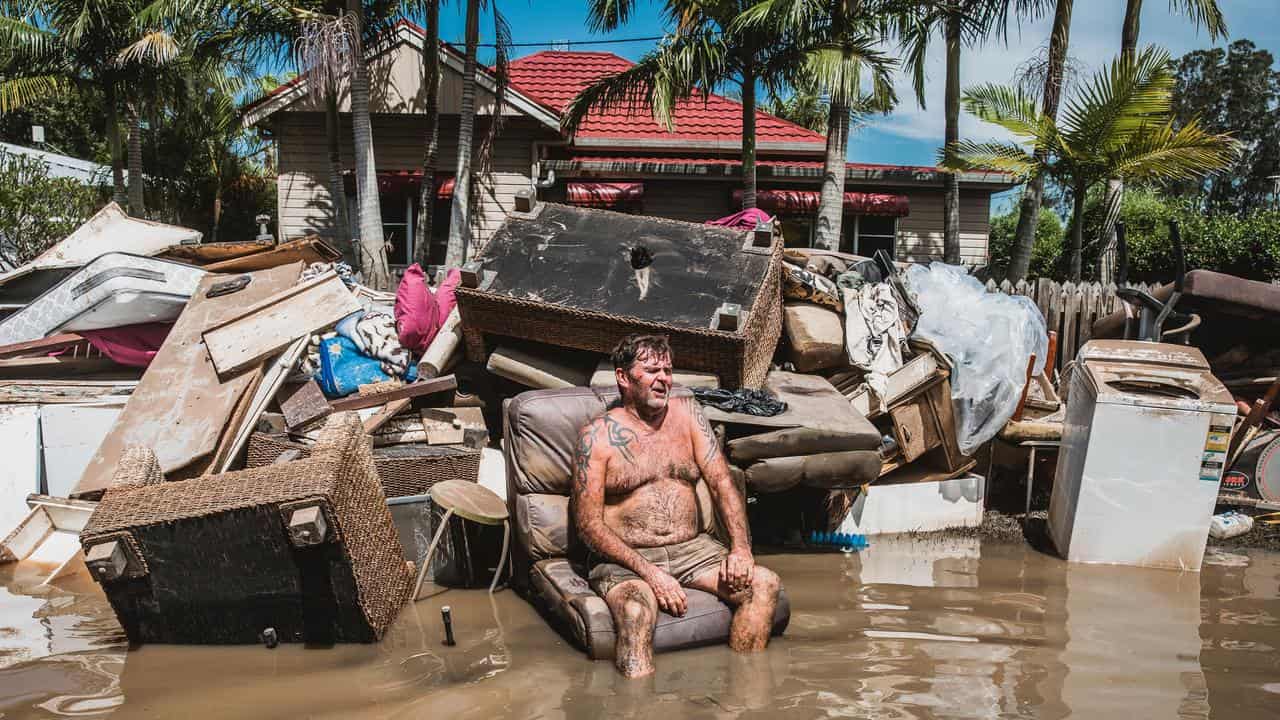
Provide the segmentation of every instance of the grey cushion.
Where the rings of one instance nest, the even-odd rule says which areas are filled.
[[[727,443],[726,448],[731,462],[744,467],[756,461],[768,458],[809,455],[860,450],[878,450],[881,444],[880,433],[868,422],[866,427],[854,426],[844,431],[804,427],[787,428],[738,438]]]
[[[515,530],[518,542],[523,544],[532,559],[537,560],[570,555],[570,529],[569,500],[568,496],[539,493],[530,493],[515,497]]]
[[[531,575],[531,585],[541,606],[552,615],[558,625],[567,631],[570,639],[593,659],[613,660],[616,638],[611,613],[603,599],[595,594],[567,560],[551,559],[534,563]],[[731,609],[712,594],[686,587],[687,611],[683,617],[676,617],[660,611],[654,633],[654,648],[657,653],[725,642],[728,636],[732,615]],[[790,611],[789,600],[784,592],[780,593],[772,631],[775,636],[781,634],[789,623]]]
[[[765,493],[778,492],[800,485],[825,489],[846,489],[861,486],[876,479],[882,466],[880,455],[877,451],[861,450],[856,451],[776,458],[769,458],[748,466],[745,471],[746,485],[754,491]]]

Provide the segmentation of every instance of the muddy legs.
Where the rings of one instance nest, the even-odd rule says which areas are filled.
[[[618,669],[626,678],[637,678],[654,673],[653,656],[653,637],[657,613],[657,602],[653,592],[643,580],[630,580],[619,584],[610,590],[605,598],[613,617],[617,636],[615,662]]]
[[[753,652],[765,649],[770,638],[774,615],[781,584],[777,575],[767,568],[757,565],[754,569],[752,584],[748,589],[735,592],[720,583],[718,569],[710,570],[693,580],[690,586],[713,593],[735,606],[730,633],[729,644],[732,649],[739,652]]]

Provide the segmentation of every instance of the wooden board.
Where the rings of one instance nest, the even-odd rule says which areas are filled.
[[[172,246],[163,251],[159,257],[181,261],[203,266],[212,263],[234,259],[270,250],[276,246],[274,242],[266,240],[264,241],[232,242],[219,242]]]
[[[75,497],[96,498],[110,483],[117,463],[126,445],[137,444],[152,448],[166,476],[212,454],[234,409],[255,379],[250,372],[220,379],[200,338],[205,329],[241,314],[244,308],[294,285],[302,269],[299,263],[252,274],[252,281],[240,292],[213,298],[204,297],[210,286],[227,278],[211,274],[204,277],[125,406],[123,413],[96,453],[71,495]]]
[[[216,262],[203,266],[206,271],[224,273],[235,273],[257,271],[301,262],[307,265],[316,262],[332,262],[341,258],[341,253],[315,236],[284,242],[267,251],[255,253],[250,255]]]
[[[332,402],[331,405],[335,413],[375,407],[389,403],[396,400],[408,399],[456,389],[457,385],[455,376],[451,375],[441,377],[428,380],[423,380],[381,393],[365,396],[353,396]]]
[[[313,379],[307,382],[282,388],[276,395],[287,427],[291,429],[302,426],[328,416],[332,411],[328,401],[317,383]]]
[[[362,425],[366,434],[372,435],[390,420],[403,411],[412,403],[412,399],[407,398],[389,402],[380,410],[376,412],[364,420]]]
[[[217,473],[227,472],[239,456],[255,426],[258,418],[264,411],[276,394],[284,380],[297,364],[309,341],[306,335],[294,341],[282,354],[263,371],[263,378],[254,392],[246,413],[228,425],[228,430],[232,432],[232,440],[225,454],[219,458],[215,468]]]
[[[88,342],[82,336],[74,333],[64,333],[35,340],[0,346],[0,359],[27,357],[39,357],[45,355],[49,352]]]
[[[299,338],[305,337],[363,308],[335,273],[325,273],[246,307],[235,316],[206,329],[203,334],[204,343],[218,373],[223,376],[234,374],[259,363],[267,357],[279,352]]]
[[[105,372],[129,371],[128,366],[123,366],[106,357],[101,356],[89,357],[69,357],[56,356],[50,357],[0,359],[0,378],[42,378],[46,377],[61,378],[72,376],[81,376]]]

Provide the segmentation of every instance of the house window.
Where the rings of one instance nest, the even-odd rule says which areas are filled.
[[[384,240],[387,245],[387,261],[390,266],[406,266],[411,263],[412,253],[411,219],[413,212],[413,197],[408,191],[382,192],[379,196]]]
[[[879,216],[861,216],[845,215],[842,224],[842,236],[839,251],[869,257],[879,250],[884,249],[893,257],[896,253],[896,218]],[[780,215],[785,247],[809,248],[814,246],[815,218],[805,215]]]
[[[896,231],[897,217],[863,215],[845,219],[845,225],[852,223],[854,227],[852,245],[854,254],[871,257],[879,250],[885,250],[891,257],[896,255]]]

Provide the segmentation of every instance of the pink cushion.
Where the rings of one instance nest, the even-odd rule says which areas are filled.
[[[426,284],[424,270],[416,263],[405,270],[402,280],[397,290],[394,312],[400,344],[417,356],[425,352],[456,303],[454,291],[461,279],[460,270],[450,269],[446,277],[434,294]]]

